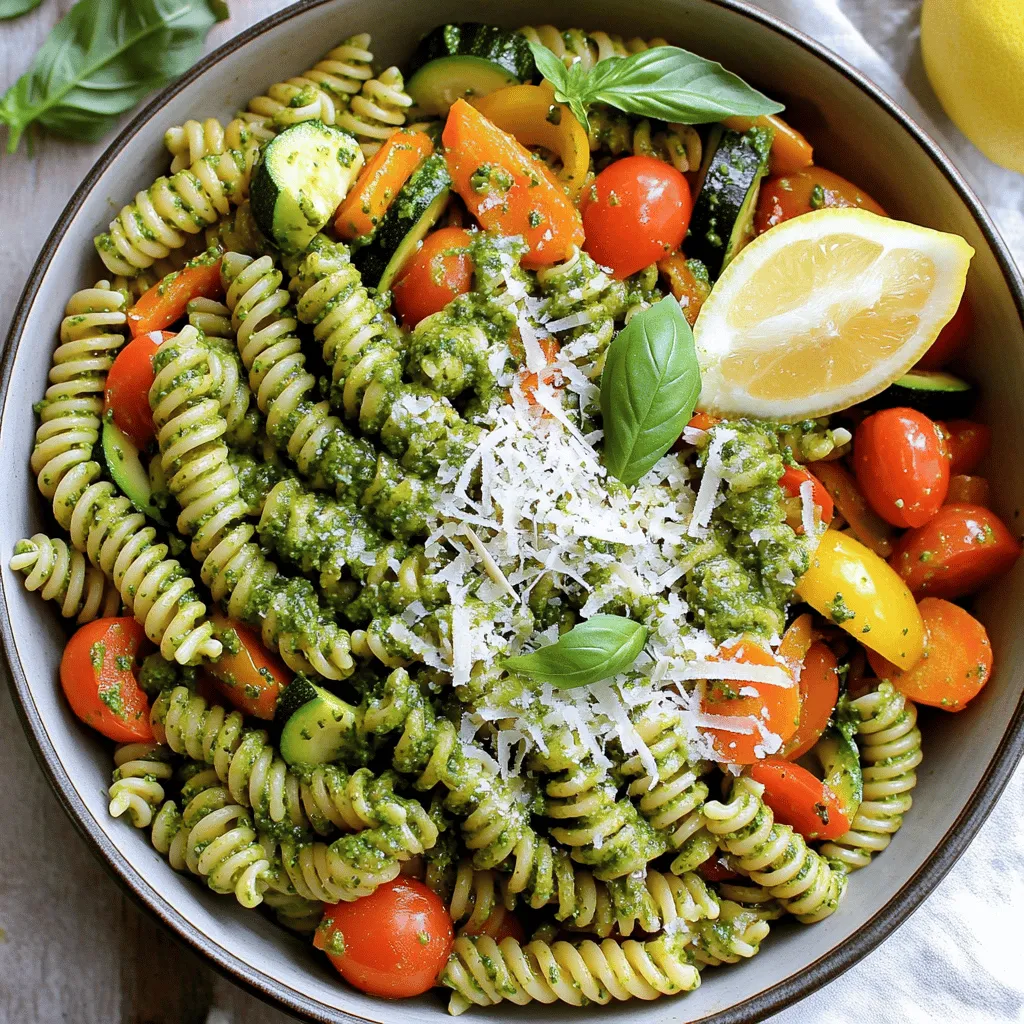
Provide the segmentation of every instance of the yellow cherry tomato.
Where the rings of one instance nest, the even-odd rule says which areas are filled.
[[[868,647],[903,669],[911,668],[922,655],[924,644],[924,628],[921,616],[911,592],[891,567],[863,544],[849,536],[830,529],[823,536],[808,571],[800,580],[796,589],[799,596],[821,614],[830,619]]]
[[[552,88],[548,85],[532,85],[526,84],[507,87],[473,100],[472,104],[493,124],[512,135],[525,147],[540,146],[550,151],[560,158],[562,165],[557,177],[568,189],[574,199],[578,196],[587,179],[590,157],[589,141],[585,130],[566,105],[555,103]]]

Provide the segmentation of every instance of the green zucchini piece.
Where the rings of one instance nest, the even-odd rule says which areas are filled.
[[[509,85],[520,84],[520,80],[501,66],[483,58],[466,55],[439,58],[426,64],[411,77],[406,84],[407,92],[419,109],[428,114],[444,117],[457,99],[483,96]]]
[[[443,213],[449,197],[451,182],[443,154],[433,154],[424,161],[400,191],[383,217],[372,240],[353,254],[353,261],[360,273],[364,284],[381,292],[389,289],[399,271]]]
[[[275,722],[283,722],[279,746],[282,756],[287,763],[316,765],[336,761],[352,746],[356,723],[354,709],[348,703],[299,675],[284,690],[279,698]]]
[[[727,265],[754,235],[753,221],[761,182],[767,171],[773,133],[771,129],[754,127],[743,134],[717,126],[711,132],[699,178],[697,195],[684,248],[688,256],[702,261],[707,267],[712,279],[716,279]]]
[[[129,499],[134,507],[158,524],[167,525],[160,511],[154,503],[150,479],[142,464],[138,450],[130,439],[108,418],[103,421],[101,442],[104,459],[111,478],[124,495]]]
[[[314,119],[287,127],[266,145],[250,186],[251,209],[259,229],[285,253],[303,253],[318,232],[327,224],[351,187],[364,163],[364,158],[356,139],[348,133]]]
[[[896,381],[868,403],[875,408],[909,407],[918,410],[933,419],[955,419],[967,417],[972,409],[976,398],[974,386],[951,374],[939,371],[912,370]]]
[[[538,72],[527,39],[517,31],[477,22],[464,22],[444,25],[434,29],[422,39],[408,64],[410,76],[432,61],[449,57],[470,56],[485,60],[501,68],[519,82],[531,81]]]
[[[848,729],[830,726],[814,746],[814,753],[823,769],[823,781],[837,797],[848,821],[853,822],[863,798],[863,781],[859,750]]]

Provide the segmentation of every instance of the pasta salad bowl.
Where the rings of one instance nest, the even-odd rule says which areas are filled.
[[[67,636],[56,606],[27,591],[6,559],[21,539],[54,530],[28,459],[38,428],[32,405],[45,391],[57,334],[69,295],[105,275],[93,245],[122,204],[167,171],[164,131],[193,118],[217,117],[224,124],[271,83],[310,68],[338,41],[369,31],[377,69],[404,63],[428,30],[467,18],[508,27],[555,24],[625,37],[660,38],[721,63],[786,106],[786,119],[813,143],[817,160],[856,181],[893,217],[960,236],[975,250],[966,287],[976,318],[973,344],[955,368],[976,383],[982,397],[977,416],[993,427],[993,446],[984,467],[993,483],[993,508],[1017,534],[1024,482],[1015,457],[1024,444],[1024,285],[994,225],[947,157],[897,105],[832,53],[741,0],[670,0],[630,13],[609,0],[579,4],[441,0],[425,6],[382,0],[370,7],[355,0],[306,0],[271,17],[215,51],[139,113],[94,167],[64,210],[29,276],[4,354],[0,447],[8,458],[9,498],[0,511],[3,619],[0,624],[16,703],[39,760],[67,811],[99,858],[135,899],[231,979],[304,1020],[400,1023],[446,1020],[445,1000],[435,991],[411,1001],[382,1002],[341,982],[325,957],[311,954],[309,938],[283,930],[272,918],[207,889],[170,867],[146,835],[109,815],[110,746],[78,722],[55,682]],[[978,596],[972,607],[990,635],[996,670],[987,686],[962,714],[922,713],[924,746],[911,815],[870,870],[853,874],[840,910],[811,927],[781,921],[758,954],[738,968],[707,969],[699,989],[651,1004],[638,999],[579,1009],[556,1003],[471,1009],[481,1019],[532,1022],[590,1018],[610,1021],[736,1024],[764,1018],[835,978],[883,940],[924,900],[976,834],[1024,751],[1024,641],[1018,626],[1024,601],[1024,570],[1019,564]],[[143,233],[121,245],[115,263],[153,240]]]

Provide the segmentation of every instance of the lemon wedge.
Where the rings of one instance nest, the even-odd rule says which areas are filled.
[[[962,295],[973,249],[962,237],[879,216],[860,209],[829,208],[796,217],[765,232],[740,252],[716,282],[695,323],[694,338],[702,375],[701,409],[725,415],[745,415],[791,422],[839,411],[880,392],[915,365],[956,310]]]

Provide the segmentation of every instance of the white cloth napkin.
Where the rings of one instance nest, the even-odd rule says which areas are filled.
[[[868,957],[832,984],[771,1019],[772,1024],[904,1024],[1024,1022],[1024,964],[1019,937],[1021,916],[1024,912],[1024,764],[1018,768],[1000,802],[964,856],[914,916]],[[957,130],[942,111],[925,78],[917,39],[921,0],[760,0],[760,6],[841,55],[889,93],[951,156],[984,203],[1020,266],[1024,267],[1024,176],[994,166]]]

